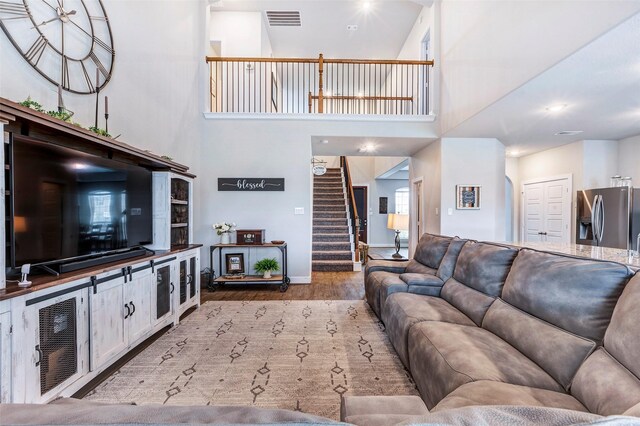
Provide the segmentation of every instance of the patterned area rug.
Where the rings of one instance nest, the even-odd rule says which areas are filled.
[[[394,351],[384,331],[384,327],[364,301],[246,301],[242,302],[208,302],[152,344],[84,398],[95,401],[145,404],[196,405],[238,405],[297,410],[339,420],[340,396],[344,394],[357,395],[418,395],[415,385]]]

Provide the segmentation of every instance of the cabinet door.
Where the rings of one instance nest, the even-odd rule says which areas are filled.
[[[98,285],[96,294],[90,289],[91,310],[90,314],[91,334],[91,371],[96,370],[109,362],[111,358],[125,349],[128,343],[125,327],[125,312],[126,314],[124,295],[124,278],[115,278],[114,280]]]
[[[155,288],[152,289],[153,298],[152,307],[152,323],[157,324],[172,313],[172,289],[173,285],[172,280],[172,268],[170,264],[157,269],[155,275]]]
[[[133,275],[133,280],[124,284],[125,292],[124,304],[128,304],[130,308],[130,312],[125,324],[127,331],[129,344],[135,342],[149,331],[151,324],[151,302],[152,298],[151,293],[154,277],[150,269]]]
[[[188,283],[188,269],[187,260],[186,259],[179,261],[179,304],[181,305],[185,303],[187,299]]]
[[[193,256],[189,258],[189,282],[190,288],[189,290],[190,294],[190,298],[192,299],[199,295],[200,285],[199,260],[198,256]]]
[[[27,307],[24,313],[26,328],[25,339],[27,337],[25,349],[34,355],[27,361],[25,373],[26,378],[25,403],[36,403],[45,402],[58,395],[61,391],[84,375],[86,371],[84,360],[86,355],[83,344],[87,321],[84,296],[87,290],[81,290],[39,302]]]
[[[10,319],[11,315],[9,311],[4,313],[0,314],[0,403],[9,403],[11,395],[10,389],[11,381],[11,336],[10,331],[11,323]]]

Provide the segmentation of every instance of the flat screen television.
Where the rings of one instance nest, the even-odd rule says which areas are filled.
[[[26,263],[39,265],[59,264],[76,260],[103,256],[112,253],[120,253],[152,242],[152,172],[146,168],[60,146],[40,142],[25,137],[15,136],[12,145],[12,176],[13,242],[7,253],[7,265],[16,268]]]

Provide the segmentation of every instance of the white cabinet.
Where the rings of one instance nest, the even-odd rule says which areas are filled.
[[[21,393],[26,403],[37,403],[49,400],[88,372],[86,337],[87,330],[87,292],[86,288],[73,291],[73,285],[62,290],[27,300],[23,315],[25,332],[20,342],[13,342],[16,349],[14,355],[24,357],[24,388]],[[16,371],[14,377],[23,372]]]
[[[131,345],[147,335],[151,326],[151,293],[154,276],[149,263],[123,268],[121,274],[117,273],[96,278],[99,283],[95,285],[95,291],[90,290],[91,306],[91,371],[96,370],[109,363]],[[142,271],[133,272],[137,269]]]
[[[176,258],[171,258],[172,262],[160,263],[154,267],[155,270],[151,293],[152,293],[151,320],[153,326],[158,325],[174,315],[174,301],[175,285],[177,274],[177,265],[175,261]]]
[[[11,382],[10,378],[12,373],[11,368],[11,315],[9,311],[3,312],[2,302],[0,302],[0,403],[10,403],[11,387]]]
[[[177,247],[189,245],[193,242],[193,178],[169,172],[153,172],[153,244],[148,247],[155,250],[166,250]]]
[[[195,249],[184,252],[178,259],[178,288],[175,295],[176,305],[178,308],[176,313],[178,317],[191,307],[200,305],[200,258],[199,249]]]
[[[151,324],[151,299],[152,285],[154,277],[150,269],[133,276],[133,280],[124,284],[125,302],[130,308],[128,315],[125,319],[125,326],[129,344],[137,342],[140,338],[145,336],[149,331]]]

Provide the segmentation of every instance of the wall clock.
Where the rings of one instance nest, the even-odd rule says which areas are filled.
[[[0,26],[14,46],[29,64],[51,83],[73,93],[82,94],[95,93],[97,89],[102,88],[111,78],[115,54],[109,20],[101,0],[0,0]]]

